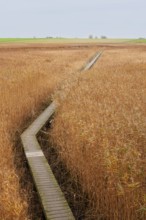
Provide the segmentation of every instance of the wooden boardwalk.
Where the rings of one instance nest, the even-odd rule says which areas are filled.
[[[47,107],[33,123],[25,130],[21,136],[22,143],[24,148],[25,155],[27,159],[33,178],[43,209],[46,219],[53,220],[73,220],[75,219],[69,206],[55,178],[49,165],[39,144],[36,136],[41,129],[46,123],[53,114],[57,108],[57,104],[54,102],[52,102],[49,107]],[[82,68],[82,72],[83,71],[90,69],[101,55],[101,53],[96,53],[94,57]]]

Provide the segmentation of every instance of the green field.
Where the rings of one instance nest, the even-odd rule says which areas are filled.
[[[143,40],[132,39],[114,39],[106,38],[108,39],[103,39],[97,38],[99,39],[78,38],[0,38],[0,43],[133,43],[146,43],[146,40],[144,40],[141,42]]]
[[[146,43],[146,39],[136,39],[132,41],[135,43]]]

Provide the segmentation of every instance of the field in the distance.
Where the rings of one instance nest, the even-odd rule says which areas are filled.
[[[0,125],[0,185],[0,220],[33,219],[41,219],[41,215],[37,203],[33,197],[34,192],[31,180],[27,178],[26,171],[26,162],[23,156],[20,143],[19,142],[19,137],[22,131],[26,128],[42,109],[46,105],[50,102],[52,93],[58,84],[62,83],[62,81],[77,71],[92,54],[93,56],[95,49],[90,49],[76,50],[71,48],[66,50],[65,48],[61,49],[56,48],[52,50],[48,48],[28,47],[22,47],[18,45],[15,47],[9,44],[7,47],[0,46]]]
[[[138,43],[145,43],[145,40],[133,39],[119,39],[109,38],[105,39],[97,38],[90,39],[86,38],[0,38],[0,43],[33,43],[50,43],[57,44],[59,43],[64,44],[68,43],[75,44],[92,43],[107,43],[105,44],[112,43],[133,43],[131,42]]]

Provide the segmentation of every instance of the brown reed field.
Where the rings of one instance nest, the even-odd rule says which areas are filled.
[[[38,213],[37,206],[32,200],[34,190],[30,179],[26,179],[25,173],[26,161],[20,157],[19,153],[21,146],[19,142],[18,137],[32,119],[34,119],[42,109],[44,104],[50,103],[51,95],[57,85],[74,72],[74,74],[95,51],[88,49],[81,50],[77,49],[56,48],[52,49],[48,48],[43,45],[43,48],[35,46],[27,45],[12,45],[14,46],[8,45],[0,45],[0,220],[15,220],[42,219]],[[31,207],[31,202],[33,202],[32,206],[36,207]]]
[[[68,93],[63,101],[59,93],[54,93],[54,99],[61,103],[53,121],[52,128],[49,132],[49,136],[54,146],[57,150],[60,158],[66,166],[74,180],[80,183],[83,192],[88,195],[89,205],[87,210],[85,219],[106,220],[146,220],[146,47],[132,48],[121,48],[119,49],[115,47],[105,50],[101,58],[91,70],[83,73],[78,77],[77,82]],[[66,86],[70,87],[70,81]]]

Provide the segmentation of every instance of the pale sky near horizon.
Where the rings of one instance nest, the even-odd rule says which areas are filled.
[[[65,0],[0,0],[0,38],[5,37],[44,37],[48,36],[59,37],[87,37],[91,34],[94,36],[99,36],[104,35],[110,38],[131,38],[146,37],[146,0],[72,0],[74,1]]]

